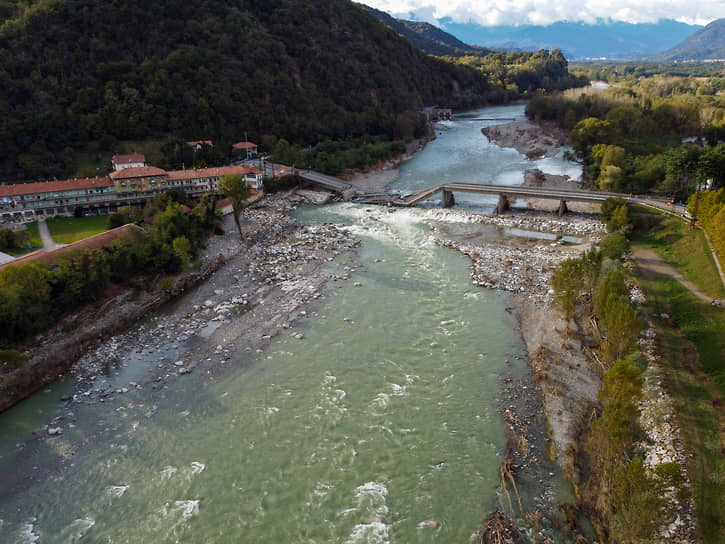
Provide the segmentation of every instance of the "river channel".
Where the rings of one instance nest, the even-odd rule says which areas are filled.
[[[210,377],[200,370],[180,379],[150,403],[131,392],[78,412],[61,436],[47,436],[45,430],[51,418],[74,409],[58,399],[73,389],[70,380],[54,385],[0,416],[0,543],[137,543],[152,542],[225,543],[256,542],[353,543],[470,542],[492,510],[504,509],[519,519],[537,508],[553,510],[569,493],[560,473],[542,454],[518,482],[523,507],[502,492],[499,470],[510,437],[502,412],[516,403],[505,398],[505,383],[531,390],[524,349],[508,294],[472,286],[467,257],[432,242],[424,209],[395,212],[348,203],[298,209],[298,220],[309,223],[337,223],[362,240],[349,282],[330,282],[323,297],[307,309],[307,317],[294,325],[304,338],[281,334],[250,361],[248,355],[232,353],[225,370]],[[577,176],[576,168],[559,157],[532,162],[513,151],[490,145],[479,131],[485,123],[475,117],[522,117],[523,105],[486,109],[457,117],[422,151],[406,164],[391,189],[407,193],[445,180],[507,184],[521,183],[526,167]],[[108,372],[115,386],[142,383],[152,361],[136,356]],[[529,425],[533,446],[543,452],[546,446],[544,423],[539,414]],[[38,475],[23,489],[5,487],[19,466]],[[487,209],[492,202],[470,196],[461,200],[465,207]],[[185,342],[170,340],[169,350],[183,354]]]

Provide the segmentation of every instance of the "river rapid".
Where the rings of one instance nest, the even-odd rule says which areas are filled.
[[[530,537],[523,515],[538,509],[554,512],[559,501],[568,499],[568,490],[558,469],[545,459],[545,426],[530,379],[523,346],[509,294],[472,286],[468,258],[433,243],[425,209],[394,212],[347,203],[298,209],[297,219],[308,224],[334,223],[356,235],[363,243],[355,255],[328,264],[336,279],[350,269],[347,281],[329,281],[324,293],[288,331],[273,338],[266,350],[251,356],[237,345],[222,369],[212,372],[201,367],[150,397],[145,380],[156,361],[135,352],[107,372],[116,387],[138,382],[146,387],[85,408],[57,400],[74,387],[70,380],[58,383],[0,416],[0,543],[273,542],[348,543],[473,542],[483,522],[494,509],[505,510]],[[481,134],[479,117],[521,117],[523,105],[482,110],[457,118],[403,168],[392,189],[408,193],[444,180],[509,184],[521,183],[525,168],[537,167],[548,173],[577,173],[561,157],[530,162],[514,151],[491,146]],[[503,492],[499,470],[512,435],[504,413],[508,408],[525,420],[535,461],[522,468],[519,481],[520,507],[512,488]],[[70,423],[61,435],[47,436],[46,425],[60,413]],[[170,359],[180,357],[192,339],[169,339]],[[464,207],[487,209],[491,202],[464,196]],[[23,489],[11,485],[19,466],[25,471]],[[457,215],[441,219],[455,235]],[[544,533],[557,542],[563,539],[544,522]]]

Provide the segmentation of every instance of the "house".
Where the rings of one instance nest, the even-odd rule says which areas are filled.
[[[256,157],[258,153],[258,146],[252,142],[246,141],[238,142],[232,145],[232,149],[246,154],[247,159],[251,159]]]
[[[113,170],[116,171],[128,168],[146,167],[146,162],[145,155],[141,154],[130,154],[128,155],[113,155],[112,160]]]
[[[192,141],[186,142],[186,144],[194,148],[195,152],[201,150],[204,145],[211,147],[213,147],[213,144],[211,140],[201,140],[199,141]]]

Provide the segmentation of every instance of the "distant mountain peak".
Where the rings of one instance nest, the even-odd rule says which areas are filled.
[[[661,55],[662,60],[679,61],[686,61],[690,60],[699,61],[720,59],[725,59],[725,18],[713,21],[703,28],[698,30],[671,49]]]
[[[399,34],[405,37],[416,47],[432,55],[441,56],[457,56],[470,54],[483,55],[492,52],[490,48],[467,44],[460,40],[450,33],[439,27],[423,21],[398,19],[387,13],[363,4],[359,5]]]

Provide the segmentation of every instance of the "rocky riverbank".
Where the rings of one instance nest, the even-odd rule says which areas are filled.
[[[284,333],[302,341],[304,335],[294,324],[310,315],[309,305],[321,297],[325,284],[348,280],[356,268],[352,257],[360,242],[351,234],[333,225],[303,226],[290,216],[295,204],[307,198],[291,194],[267,197],[242,213],[244,240],[240,240],[230,216],[224,218],[225,235],[212,237],[202,252],[204,279],[192,285],[181,276],[166,295],[156,292],[142,295],[131,290],[118,293],[100,306],[67,318],[40,340],[33,353],[35,374],[44,373],[51,382],[53,373],[69,375],[73,381],[72,391],[58,399],[60,405],[56,415],[48,420],[42,431],[15,447],[40,452],[58,445],[50,439],[67,434],[62,451],[54,451],[43,467],[23,466],[38,463],[36,456],[19,457],[13,477],[5,483],[4,493],[13,493],[47,477],[57,463],[70,462],[75,453],[101,437],[94,435],[116,432],[128,411],[140,411],[153,418],[157,404],[177,380],[191,379],[201,385],[207,379],[225,372],[232,355],[242,355],[242,365],[258,356],[273,337]],[[120,407],[114,412],[119,418],[109,417],[89,435],[73,439],[78,420],[92,421],[97,416],[93,406],[110,402],[115,398]],[[79,323],[80,318],[91,318],[89,322]],[[76,325],[71,331],[68,322]]]
[[[549,303],[551,299],[551,277],[558,264],[565,259],[579,254],[593,244],[597,244],[607,230],[595,216],[570,214],[566,218],[560,219],[549,213],[533,211],[523,211],[505,215],[484,215],[444,210],[446,211],[432,212],[429,220],[436,242],[443,246],[455,249],[469,256],[472,261],[472,280],[474,284],[489,288],[505,290],[520,294],[529,301],[540,303]],[[441,224],[435,221],[436,214],[442,218],[455,213],[457,222],[463,221],[474,224],[493,226],[504,234],[485,237],[475,242],[453,240],[440,234]],[[567,240],[577,241],[571,246]]]
[[[460,221],[520,230],[576,235],[583,243],[571,246],[555,241],[544,243],[516,236],[499,238],[493,237],[462,242],[448,238],[440,222],[430,221],[437,244],[463,252],[472,260],[471,277],[474,284],[515,293],[515,308],[522,336],[527,349],[532,377],[541,392],[541,407],[545,416],[551,441],[548,455],[559,463],[576,489],[587,477],[578,460],[582,434],[590,426],[592,416],[599,408],[598,396],[605,370],[593,352],[596,346],[574,322],[566,322],[552,300],[551,279],[558,264],[566,258],[577,256],[605,235],[605,228],[595,217],[570,215],[562,220],[532,211],[501,216],[476,216],[459,212]],[[656,353],[654,328],[650,327],[640,336],[639,344],[649,363],[645,376],[643,397],[639,404],[641,426],[646,438],[636,445],[645,453],[645,465],[652,470],[665,463],[674,462],[680,464],[686,498],[673,490],[668,496],[675,514],[669,519],[663,519],[659,537],[664,542],[696,542],[696,527],[691,494],[692,488],[686,472],[688,457],[677,423],[675,408],[663,385],[662,363]],[[522,466],[526,465],[527,440],[526,425],[519,425],[519,414],[505,408],[503,412],[515,442],[508,454]],[[512,388],[507,382],[504,387],[506,402],[528,397],[527,404],[536,403],[524,384]],[[641,304],[645,297],[636,286],[631,286],[632,303]],[[523,405],[520,409],[524,421],[533,417]],[[452,211],[440,211],[440,215],[456,213]]]
[[[281,316],[318,295],[320,285],[328,279],[320,275],[322,266],[340,253],[358,245],[347,233],[332,226],[318,227],[302,227],[287,213],[305,196],[286,195],[267,197],[264,201],[245,210],[243,218],[244,240],[240,241],[230,217],[224,220],[225,235],[212,237],[201,254],[202,266],[176,277],[173,285],[166,289],[117,288],[107,299],[96,305],[90,305],[64,318],[52,329],[22,346],[31,358],[0,383],[4,410],[70,371],[86,385],[81,394],[84,399],[98,399],[113,392],[110,387],[87,378],[102,375],[101,370],[114,363],[119,349],[140,344],[158,354],[170,340],[185,341],[201,330],[210,331],[236,315],[255,317],[239,320],[236,334],[247,327],[251,345],[256,345],[264,334],[255,334],[263,325],[273,333],[285,323],[266,314],[265,309],[273,305]],[[196,301],[169,316],[153,318],[157,323],[152,330],[146,324],[130,333],[123,333],[154,309],[190,290],[182,301]],[[195,365],[186,363],[173,370],[187,370]],[[159,360],[161,370],[166,369],[167,361]],[[266,299],[274,300],[276,304],[264,306]],[[220,336],[210,332],[209,339]],[[140,336],[125,340],[129,334]],[[288,324],[294,316],[283,319]]]
[[[574,474],[574,454],[581,426],[595,401],[601,384],[601,371],[584,354],[585,347],[581,342],[565,336],[564,332],[569,325],[561,319],[552,299],[551,278],[559,263],[568,258],[575,257],[599,241],[607,230],[596,216],[571,214],[561,219],[549,213],[526,211],[496,216],[489,216],[444,210],[439,215],[458,214],[458,220],[483,225],[490,225],[513,233],[509,235],[488,237],[474,242],[452,240],[443,234],[441,224],[431,223],[435,239],[441,245],[460,251],[471,259],[471,279],[474,284],[515,293],[515,306],[522,336],[527,348],[532,374],[543,395],[543,407],[552,441],[551,455],[571,478]],[[578,238],[581,242],[572,245],[561,240],[564,235]],[[543,240],[532,236],[537,233],[552,236],[554,240]]]
[[[105,396],[119,393],[119,388],[111,384],[102,370],[135,353],[152,362],[156,376],[150,379],[152,387],[201,368],[213,373],[230,359],[230,353],[256,354],[275,336],[286,331],[301,339],[302,333],[292,331],[295,321],[307,316],[302,306],[319,298],[322,287],[327,281],[346,281],[355,267],[348,266],[337,273],[327,267],[336,257],[357,247],[360,243],[346,231],[332,225],[302,226],[289,216],[293,203],[288,197],[269,197],[259,204],[244,211],[243,222],[246,240],[240,243],[233,226],[227,221],[228,234],[215,240],[206,251],[207,259],[217,251],[224,255],[224,265],[194,290],[175,302],[170,311],[160,313],[141,325],[104,343],[84,356],[72,370],[82,388],[74,400],[91,403],[101,401]],[[123,385],[120,389],[140,386],[135,382]]]

